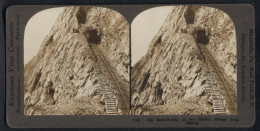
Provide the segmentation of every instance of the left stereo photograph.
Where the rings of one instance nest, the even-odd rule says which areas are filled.
[[[71,6],[67,7],[60,7],[47,9],[37,13],[29,20],[25,28],[24,45],[24,115],[128,115],[130,111],[130,96],[129,75],[130,69],[129,32],[130,28],[126,19],[119,13],[111,9],[101,7],[87,6]]]

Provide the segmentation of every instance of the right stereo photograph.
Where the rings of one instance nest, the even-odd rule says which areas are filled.
[[[235,26],[230,17],[224,12],[216,8],[201,6],[162,6],[146,10],[138,15],[133,21],[131,25],[131,114],[135,115],[237,115],[237,46]]]

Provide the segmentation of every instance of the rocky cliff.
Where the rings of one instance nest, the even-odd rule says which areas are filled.
[[[233,23],[229,16],[220,10],[214,8],[199,6],[174,6],[158,33],[151,42],[148,51],[145,56],[136,63],[132,68],[131,83],[131,89],[132,95],[131,99],[132,107],[132,114],[174,114],[178,115],[193,114],[197,115],[202,114],[213,114],[212,100],[205,88],[213,83],[209,83],[203,68],[204,62],[194,37],[194,31],[199,28],[204,30],[206,34],[205,37],[207,37],[206,46],[223,69],[225,74],[227,75],[233,86],[236,91],[236,37],[235,28]],[[212,84],[218,85],[217,81]]]
[[[41,44],[38,54],[31,59],[24,67],[24,115],[68,115],[105,114],[105,110],[104,99],[98,88],[98,83],[97,74],[94,70],[93,66],[96,59],[91,52],[88,39],[87,30],[90,28],[96,32],[99,40],[98,46],[116,68],[116,72],[126,81],[129,81],[129,26],[125,18],[115,11],[106,8],[86,6],[87,7],[73,7],[66,7],[57,20],[50,32]]]

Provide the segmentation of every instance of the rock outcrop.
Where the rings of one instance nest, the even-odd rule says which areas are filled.
[[[98,46],[116,68],[116,72],[126,81],[129,81],[129,26],[125,18],[117,12],[110,9],[90,6],[80,7],[74,6],[76,7],[66,7],[62,13],[61,13],[53,27],[42,43],[38,54],[31,59],[25,66],[24,71],[24,115],[81,115],[92,114],[90,115],[106,114],[105,110],[104,99],[98,88],[98,81],[96,73],[93,66],[96,59],[91,52],[90,43],[98,44]],[[93,33],[97,33],[93,37]]]
[[[207,81],[203,67],[204,62],[197,45],[197,41],[204,43],[223,69],[225,74],[227,75],[233,86],[234,90],[236,90],[236,79],[237,75],[236,68],[236,37],[235,28],[233,23],[229,16],[220,10],[214,8],[201,6],[174,6],[158,33],[150,43],[148,51],[145,56],[136,63],[132,69],[131,82],[131,92],[132,114],[155,114],[153,115],[165,114],[188,115],[213,114],[212,100],[209,94],[206,90],[206,87],[213,83]],[[204,38],[195,39],[195,34],[205,33]],[[205,31],[195,31],[202,29]],[[219,84],[215,82],[214,84]]]

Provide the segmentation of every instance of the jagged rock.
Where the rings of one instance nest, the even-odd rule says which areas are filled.
[[[229,76],[231,82],[234,86],[236,82],[236,37],[235,28],[233,23],[229,16],[220,10],[214,8],[201,6],[174,6],[159,31],[150,44],[148,51],[132,68],[131,83],[131,92],[132,114],[174,114],[178,115],[207,114],[213,114],[212,100],[204,87],[212,85],[207,79],[208,79],[203,71],[203,66],[204,62],[202,57],[196,44],[198,42],[205,43],[208,48],[224,70],[223,72]],[[203,31],[198,31],[198,28],[203,29]]]
[[[49,34],[45,38],[42,43],[38,54],[34,57],[25,65],[24,82],[24,99],[25,115],[70,115],[105,114],[105,106],[102,99],[101,100],[102,95],[98,89],[97,76],[93,66],[96,58],[91,54],[91,50],[88,44],[94,41],[88,41],[86,37],[86,32],[89,31],[87,27],[91,27],[96,30],[94,36],[98,36],[99,47],[115,67],[118,74],[120,74],[125,81],[129,81],[129,26],[124,17],[115,11],[105,8],[85,6],[86,7],[68,7],[61,13]]]

